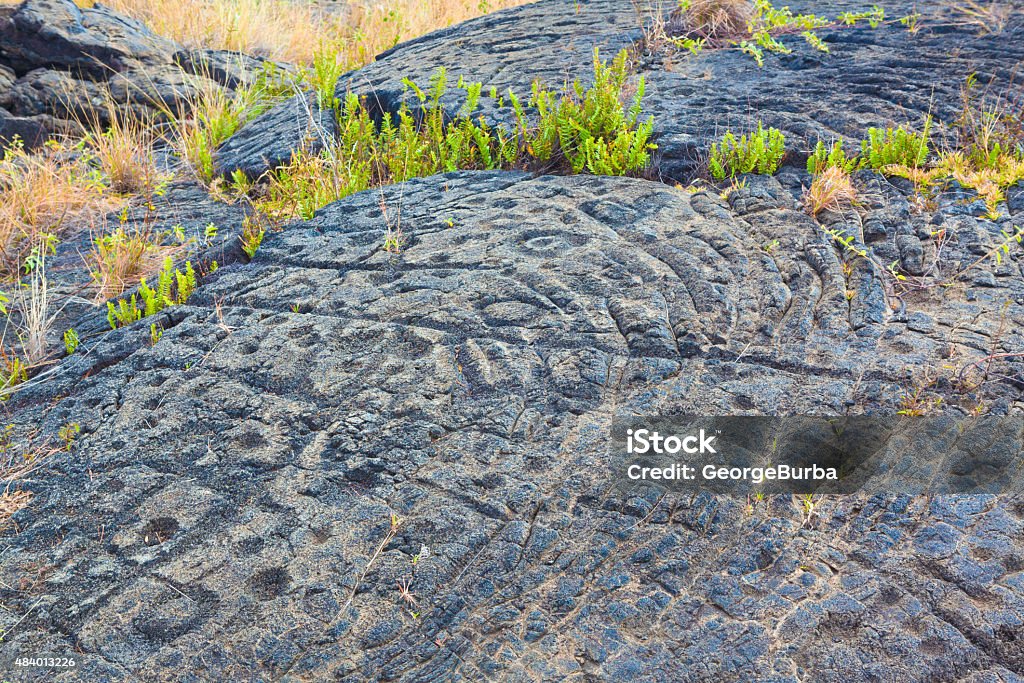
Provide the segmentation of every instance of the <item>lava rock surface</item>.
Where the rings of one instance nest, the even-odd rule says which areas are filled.
[[[231,680],[774,680],[1015,680],[1024,668],[1019,632],[1024,611],[1024,505],[994,496],[836,498],[808,523],[788,497],[774,497],[747,513],[743,499],[619,492],[605,459],[610,421],[615,414],[894,412],[909,369],[938,362],[949,338],[965,353],[996,329],[1001,299],[985,288],[917,306],[913,323],[848,305],[837,253],[774,178],[758,178],[730,205],[711,192],[690,193],[647,180],[465,172],[354,195],[267,239],[253,263],[221,267],[185,305],[167,310],[163,339],[150,347],[147,320],[118,331],[62,363],[62,374],[11,399],[16,414],[49,432],[73,419],[83,430],[71,454],[55,458],[7,542],[0,583],[32,589],[3,594],[20,611],[41,600],[4,651],[80,651],[83,668],[63,680],[204,679]],[[408,240],[400,256],[383,251],[384,204]],[[782,242],[770,255],[756,246],[769,237]],[[386,544],[392,513],[404,520]],[[1020,297],[1019,271],[1005,285]],[[1019,336],[1020,303],[1010,308]]]
[[[934,410],[966,411],[943,367],[985,358],[994,348],[1024,348],[1024,278],[1019,251],[997,263],[987,259],[953,286],[897,296],[886,283],[885,265],[924,272],[937,258],[960,270],[977,261],[1007,227],[1024,222],[1022,188],[1011,189],[996,222],[961,192],[946,193],[925,213],[899,183],[863,173],[865,204],[856,212],[808,217],[798,202],[808,175],[791,163],[775,177],[749,177],[723,200],[717,188],[689,190],[648,179],[464,171],[355,194],[266,237],[254,260],[226,259],[185,304],[161,312],[162,339],[151,345],[148,319],[88,341],[41,382],[28,385],[7,402],[11,421],[52,435],[72,421],[82,429],[71,451],[51,457],[26,486],[35,496],[0,539],[0,629],[7,631],[0,668],[19,655],[76,653],[80,667],[54,680],[497,681],[1021,681],[1024,667],[1024,501],[995,496],[827,498],[808,516],[788,495],[759,500],[620,489],[606,457],[611,420],[620,414],[891,414],[928,372],[947,401]],[[695,138],[712,135],[710,112],[750,115],[740,86],[691,75],[728,66],[773,84],[765,115],[849,134],[902,110],[883,89],[861,94],[870,114],[847,109],[842,82],[795,94],[791,83],[826,71],[856,81],[843,59],[893,60],[892,73],[911,74],[945,97],[962,82],[957,41],[977,41],[976,63],[997,68],[994,45],[1013,40],[934,28],[926,61],[913,37],[888,28],[846,32],[820,64],[798,70],[770,61],[763,71],[711,52],[680,71],[648,73],[663,158],[685,159]],[[401,45],[362,74],[380,91],[441,66],[502,85],[583,75],[595,44],[612,52],[640,34],[625,3],[541,1]],[[1021,363],[1010,359],[982,396],[992,414],[1021,414]],[[847,231],[868,254],[847,268],[823,227]],[[278,111],[242,129],[251,144],[289,119]],[[404,236],[400,254],[383,249],[387,231]],[[256,145],[238,159],[258,171]],[[197,227],[209,206],[197,204],[188,216]],[[25,680],[53,680],[51,672],[25,671]],[[936,253],[934,232],[956,236]]]
[[[165,110],[180,111],[195,94],[218,87],[233,89],[242,81],[253,79],[263,67],[263,60],[238,53],[207,50],[188,50],[170,40],[153,33],[141,23],[118,14],[100,4],[80,9],[72,0],[26,0],[19,5],[0,8],[0,142],[8,142],[19,136],[29,148],[40,146],[50,134],[77,131],[80,121],[108,124],[111,110],[130,108],[140,115],[159,118]]]

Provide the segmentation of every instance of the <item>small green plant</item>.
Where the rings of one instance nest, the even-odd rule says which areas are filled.
[[[150,337],[151,345],[154,346],[159,342],[162,337],[164,331],[162,327],[157,325],[156,323],[151,323],[150,330]]]
[[[45,258],[47,254],[56,255],[56,246],[59,241],[58,237],[54,234],[50,233],[41,233],[39,236],[39,242],[30,249],[29,253],[25,258],[22,267],[24,274],[31,274],[45,263]]]
[[[134,292],[129,299],[122,299],[118,300],[116,305],[112,302],[107,302],[108,310],[107,320],[113,330],[130,324],[142,318],[142,313],[138,308],[136,302],[137,298]]]
[[[871,8],[857,12],[843,12],[837,15],[838,21],[844,25],[849,26],[856,26],[859,22],[866,21],[872,29],[877,28],[885,18],[885,13],[883,8],[876,5]]]
[[[536,159],[546,161],[559,152],[568,161],[573,173],[587,172],[602,175],[620,175],[646,167],[649,161],[649,152],[654,146],[650,141],[653,130],[653,118],[640,122],[641,104],[645,90],[644,78],[637,81],[635,94],[628,108],[622,98],[628,76],[627,53],[622,50],[610,65],[603,63],[596,48],[593,56],[594,84],[587,90],[577,81],[569,92],[557,99],[554,93],[535,83],[530,103],[537,108],[540,118],[537,130],[528,143]],[[521,110],[516,109],[522,123]]]
[[[929,151],[929,138],[931,126],[931,116],[926,119],[921,133],[916,133],[903,127],[882,129],[868,128],[868,139],[862,142],[862,155],[865,165],[875,170],[883,170],[889,166],[902,166],[915,168],[923,166],[927,162]]]
[[[265,234],[265,229],[259,219],[252,216],[247,216],[243,219],[242,230],[240,236],[241,245],[244,252],[250,260],[254,257],[262,242]]]
[[[835,229],[827,228],[822,228],[823,232],[829,236],[844,251],[849,253],[855,257],[863,258],[867,257],[867,251],[856,245],[855,236],[851,235],[847,235],[843,232]]]
[[[66,352],[68,356],[73,355],[77,349],[80,343],[80,338],[76,331],[72,328],[65,331],[63,335],[63,340]]]
[[[707,38],[687,38],[689,37],[675,38],[669,37],[669,41],[678,48],[689,51],[691,54],[696,55],[700,54],[707,42]]]
[[[820,503],[812,493],[798,494],[798,501],[800,506],[803,519],[803,526],[809,526],[817,514],[817,509]]]
[[[334,46],[325,41],[314,54],[312,69],[306,74],[306,78],[317,94],[317,103],[321,109],[332,109],[337,105],[338,101],[335,94],[335,90],[340,77],[346,70],[346,64]]]
[[[900,272],[898,260],[893,262],[888,266],[887,270],[891,278],[896,282],[903,282],[907,280],[906,276]]]
[[[787,54],[793,51],[780,43],[776,36],[798,31],[808,44],[821,51],[828,52],[828,48],[814,30],[830,26],[833,22],[824,17],[811,14],[800,14],[794,15],[788,7],[776,8],[767,0],[755,0],[755,14],[750,24],[752,41],[757,46],[774,53]]]
[[[899,407],[896,414],[908,417],[919,417],[934,413],[942,406],[943,398],[929,394],[929,390],[936,385],[937,379],[927,373],[923,378],[914,382],[914,388],[903,391],[898,400]]]
[[[961,113],[955,124],[960,140],[960,144],[966,154],[967,160],[979,169],[996,170],[1005,165],[1008,159],[1024,159],[1024,115],[1012,96],[1001,96],[993,98],[984,92],[979,92],[977,74],[971,73],[961,89]]]
[[[389,225],[385,233],[384,241],[382,247],[385,252],[396,254],[400,254],[404,245],[404,236],[400,228],[393,228]]]
[[[1024,228],[1015,225],[1013,229],[1001,229],[1001,234],[1004,238],[992,251],[993,257],[996,261],[997,266],[1002,264],[1003,256],[1009,256],[1011,252],[1011,245],[1015,243],[1019,245],[1024,239]]]
[[[823,141],[819,140],[807,161],[807,172],[813,175],[819,175],[829,168],[838,168],[846,173],[850,173],[860,167],[860,158],[856,156],[848,157],[844,148],[844,142],[840,140],[834,140],[831,146],[827,146]]]
[[[627,51],[620,52],[611,63],[603,62],[595,49],[593,86],[586,88],[577,82],[559,94],[536,82],[526,102],[509,90],[506,101],[515,124],[511,129],[490,126],[477,112],[484,87],[459,79],[455,87],[464,93],[464,103],[454,117],[440,102],[449,89],[448,72],[439,68],[425,90],[407,78],[404,82],[407,97],[396,113],[387,112],[377,123],[365,101],[350,93],[337,107],[339,133],[335,144],[317,154],[301,150],[285,165],[271,172],[265,196],[259,202],[259,208],[271,216],[311,218],[319,208],[348,195],[372,187],[465,168],[483,170],[540,167],[576,173],[619,175],[641,171],[648,166],[652,149],[653,119],[641,120],[641,106],[645,85],[640,78],[631,93]],[[488,95],[505,107],[506,97],[493,88]]]
[[[244,171],[237,169],[231,172],[231,186],[233,194],[237,198],[248,196],[254,187],[253,181],[248,177]]]
[[[781,131],[774,128],[765,129],[760,121],[757,130],[738,139],[731,131],[727,131],[720,141],[711,145],[708,163],[712,176],[718,181],[741,174],[752,173],[771,175],[778,169],[785,155],[785,138]]]
[[[899,19],[900,24],[907,28],[908,32],[912,34],[917,33],[920,28],[918,24],[919,21],[922,16],[921,13],[914,12]]]
[[[753,57],[759,66],[763,66],[765,53],[788,54],[793,50],[779,39],[789,35],[798,35],[815,50],[828,53],[830,48],[817,33],[821,28],[852,27],[864,20],[874,29],[884,20],[884,11],[876,6],[862,12],[843,12],[834,19],[814,14],[795,14],[786,6],[777,8],[768,0],[680,0],[668,23],[670,31],[663,37],[676,48],[687,50],[696,55],[705,49],[729,48],[738,50]]]
[[[28,368],[22,360],[17,356],[0,347],[0,401],[5,400],[10,396],[16,386],[28,380]]]
[[[81,430],[80,424],[76,422],[72,422],[64,425],[58,431],[58,438],[63,442],[65,451],[70,452],[77,437]]]
[[[154,315],[168,307],[185,303],[197,286],[197,280],[191,261],[186,262],[184,273],[174,267],[172,259],[169,257],[165,260],[163,269],[158,275],[156,288],[150,287],[144,278],[140,282],[138,295],[134,294],[128,299],[119,299],[116,305],[112,302],[108,302],[108,322],[113,330],[146,317]]]

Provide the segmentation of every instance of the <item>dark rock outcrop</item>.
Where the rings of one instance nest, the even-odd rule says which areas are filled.
[[[1024,349],[1024,274],[1019,250],[996,263],[986,258],[951,286],[897,293],[884,271],[891,262],[910,272],[966,269],[1024,217],[1020,187],[1009,189],[999,222],[987,219],[959,190],[936,195],[934,211],[912,205],[910,189],[867,172],[857,178],[866,201],[856,212],[808,217],[797,202],[808,175],[790,163],[776,177],[749,177],[723,200],[717,188],[691,191],[644,179],[461,172],[355,194],[267,237],[252,263],[226,257],[188,302],[158,315],[164,336],[152,346],[148,320],[102,335],[102,312],[86,314],[82,347],[6,402],[10,423],[51,436],[71,422],[82,428],[71,449],[49,457],[23,486],[35,495],[0,541],[1,669],[17,656],[74,653],[79,666],[56,680],[495,681],[1018,681],[1024,674],[1024,501],[997,496],[839,497],[820,501],[811,516],[787,495],[760,500],[621,489],[608,462],[609,426],[616,415],[666,414],[893,414],[922,381],[945,400],[934,411],[1021,415],[1022,359],[1000,359],[992,379],[970,395],[960,393],[952,370],[1002,349]],[[1016,50],[1017,23],[999,38],[939,25],[913,39],[896,27],[841,32],[826,66],[770,58],[763,71],[729,53],[709,53],[681,69],[646,65],[664,164],[685,173],[687,156],[722,124],[759,114],[797,135],[919,115],[916,90],[901,100],[900,79],[929,79],[947,108],[965,59],[1000,74],[994,45]],[[639,36],[626,2],[539,2],[402,45],[360,75],[393,101],[403,75],[422,80],[437,66],[524,91],[538,71],[549,82],[586,74],[593,45],[611,52]],[[306,141],[306,128],[284,107],[249,125],[221,150],[221,165],[254,174]],[[156,224],[237,223],[241,209],[213,205],[185,185],[170,188],[167,201],[186,205],[180,218],[158,206]],[[864,88],[860,112],[848,103],[872,64],[883,65],[894,89]],[[822,227],[847,231],[868,256],[845,261]],[[387,231],[403,234],[401,254],[383,249]],[[27,680],[52,680],[51,670],[17,670]]]
[[[577,79],[586,82],[592,74],[592,49],[598,47],[607,59],[623,48],[640,52],[638,74],[647,80],[646,112],[654,117],[659,149],[654,171],[666,179],[685,180],[693,177],[711,140],[728,128],[743,132],[761,120],[786,132],[792,149],[809,148],[818,140],[845,137],[859,142],[868,127],[907,123],[918,126],[929,113],[937,120],[939,131],[959,116],[959,90],[972,72],[997,89],[1017,83],[1014,75],[1024,56],[1024,14],[1015,11],[1003,33],[982,34],[947,7],[924,8],[906,0],[884,3],[890,21],[873,30],[865,22],[854,28],[823,29],[820,33],[831,53],[823,54],[806,45],[799,35],[782,38],[795,51],[788,55],[766,54],[764,68],[737,50],[709,50],[697,57],[646,52],[643,26],[652,22],[631,0],[557,1],[535,3],[485,16],[405,43],[383,54],[373,64],[342,77],[337,91],[364,94],[372,108],[394,112],[406,95],[403,77],[425,86],[439,67],[446,67],[452,83],[459,77],[527,95],[535,78],[555,87]],[[296,148],[300,141],[293,126],[282,126],[283,113],[250,122],[240,133],[247,140],[245,149],[288,147]],[[863,9],[865,4],[853,2],[794,2],[791,9],[833,17],[842,11]],[[218,159],[223,173],[239,167],[254,173],[253,157],[229,142]],[[922,10],[919,32],[911,35],[895,18]],[[483,97],[480,110],[498,123],[510,123],[508,111],[495,111],[491,100]],[[464,100],[454,91],[444,101],[454,116]]]
[[[139,22],[124,17],[99,4],[83,10],[69,0],[28,0],[15,7],[0,8],[0,140],[9,140],[18,134],[30,145],[43,141],[45,134],[75,129],[79,122],[106,124],[109,120],[108,94],[114,109],[131,108],[142,114],[160,116],[165,108],[177,112],[198,89],[221,86],[233,89],[242,80],[250,80],[263,68],[261,59],[220,51],[186,50],[168,39],[155,35]]]
[[[257,126],[245,126],[218,149],[215,159],[215,173],[227,176],[239,169],[253,179],[288,162],[296,150],[305,149],[313,153],[318,153],[335,140],[338,133],[338,124],[333,112],[320,109],[314,93],[302,93],[280,103],[259,118]]]
[[[77,650],[81,668],[65,680],[148,680],[196,671],[216,680],[817,680],[1010,680],[1024,672],[1024,651],[1015,634],[1024,616],[1021,502],[992,497],[833,499],[808,524],[787,497],[743,511],[742,499],[619,493],[604,459],[610,419],[618,413],[845,413],[895,410],[911,369],[941,364],[950,341],[967,358],[982,356],[1003,315],[1012,321],[1006,343],[1021,345],[1024,287],[1018,263],[993,276],[1004,289],[974,288],[910,302],[913,317],[894,315],[868,270],[852,277],[863,288],[850,302],[836,251],[775,178],[755,178],[727,204],[711,192],[692,194],[645,180],[464,172],[361,193],[267,238],[255,262],[218,269],[186,306],[167,310],[162,341],[150,348],[146,321],[109,335],[67,360],[51,381],[15,395],[11,407],[46,433],[74,420],[83,431],[71,454],[54,458],[0,565],[0,586],[35,585],[35,591],[2,593],[18,615],[44,597],[6,645],[5,653]],[[883,234],[871,247],[886,258],[900,205],[873,212]],[[383,234],[400,213],[406,245],[399,256],[382,250]],[[991,402],[1019,410],[1019,388],[992,386]],[[404,519],[392,541],[369,564],[395,513]],[[965,250],[973,228],[959,223]],[[407,581],[415,605],[399,595]],[[40,566],[53,568],[32,584]]]

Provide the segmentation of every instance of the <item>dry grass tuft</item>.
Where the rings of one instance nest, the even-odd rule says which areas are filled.
[[[171,246],[162,245],[158,236],[146,230],[130,231],[122,227],[93,239],[93,248],[84,256],[96,289],[96,297],[99,302],[119,295],[129,288],[139,283],[140,279],[148,273],[157,271],[165,258],[178,248]]]
[[[404,40],[495,10],[522,4],[525,0],[444,0],[436,3],[419,0],[384,0],[378,3],[367,3],[347,0],[336,10],[328,12],[309,3],[290,2],[286,0],[108,0],[103,3],[118,11],[143,21],[154,31],[190,47],[233,50],[298,64],[311,64],[316,51],[323,47],[324,36],[328,36],[348,66],[368,64],[376,54]]]
[[[85,143],[97,160],[111,191],[118,194],[134,194],[147,192],[160,182],[161,176],[154,161],[153,150],[155,139],[151,123],[135,115],[119,116],[112,112],[110,127],[104,133],[91,133],[86,136]],[[91,130],[100,130],[97,124]]]
[[[823,210],[838,211],[856,204],[858,199],[857,191],[853,185],[849,174],[841,168],[832,166],[815,177],[810,187],[806,191],[804,197],[805,210],[814,217]]]
[[[47,239],[47,235],[59,235],[69,226],[109,209],[111,203],[104,199],[102,183],[92,175],[84,163],[67,159],[75,153],[58,145],[51,145],[40,153],[29,155],[19,145],[8,148],[0,161],[0,277],[7,277],[17,274],[25,257]]]
[[[754,4],[749,0],[691,0],[681,3],[675,17],[685,35],[712,40],[731,38],[749,35],[751,22],[755,14]]]
[[[1013,10],[1013,4],[995,0],[984,3],[977,0],[963,0],[952,5],[952,9],[957,13],[958,24],[976,28],[980,34],[1000,33],[1005,29]]]

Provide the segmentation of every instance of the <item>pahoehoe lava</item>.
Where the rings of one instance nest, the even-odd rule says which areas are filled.
[[[354,194],[267,236],[252,262],[228,259],[184,305],[168,310],[160,344],[141,344],[149,321],[108,334],[88,353],[67,357],[52,380],[20,390],[8,401],[13,421],[51,431],[73,421],[83,430],[72,453],[52,459],[31,486],[35,498],[0,540],[0,601],[27,617],[3,645],[4,652],[80,652],[82,664],[52,680],[398,681],[1019,681],[1024,672],[1024,503],[998,496],[836,497],[807,525],[790,499],[778,496],[750,515],[742,497],[620,492],[605,461],[609,428],[615,414],[865,414],[894,412],[917,374],[957,356],[984,359],[996,337],[1008,348],[1024,348],[1024,277],[1019,256],[979,267],[959,286],[896,299],[875,264],[895,262],[914,273],[941,228],[957,236],[942,258],[975,261],[1006,225],[1024,222],[1024,187],[1010,188],[1003,225],[978,216],[962,192],[943,195],[930,213],[914,209],[908,188],[866,171],[860,217],[826,216],[829,228],[858,227],[871,254],[847,274],[836,246],[798,201],[809,176],[795,161],[730,193],[681,187],[720,122],[739,126],[753,114],[806,140],[924,116],[950,119],[966,72],[1009,79],[1024,55],[1024,26],[1019,12],[1003,34],[986,36],[942,21],[911,40],[900,26],[823,34],[832,54],[773,56],[763,69],[734,50],[667,67],[656,58],[641,64],[658,133],[658,172],[645,179],[461,171]],[[376,96],[383,111],[397,106],[403,76],[423,82],[435,67],[524,93],[537,75],[550,82],[586,76],[594,45],[609,55],[643,37],[628,0],[542,0],[401,44],[338,86]],[[303,134],[289,101],[243,128],[219,153],[220,170],[257,174],[286,158]],[[995,414],[1021,413],[1021,363],[1010,361],[1010,380],[988,384],[986,401]],[[383,249],[383,206],[399,207],[406,243],[399,255]],[[201,223],[207,210],[241,214],[175,186]],[[30,52],[14,59],[7,32],[0,39],[0,60],[22,80]],[[897,17],[912,4],[894,1],[885,8]],[[834,14],[853,2],[815,3]],[[413,604],[399,596],[411,580]]]

